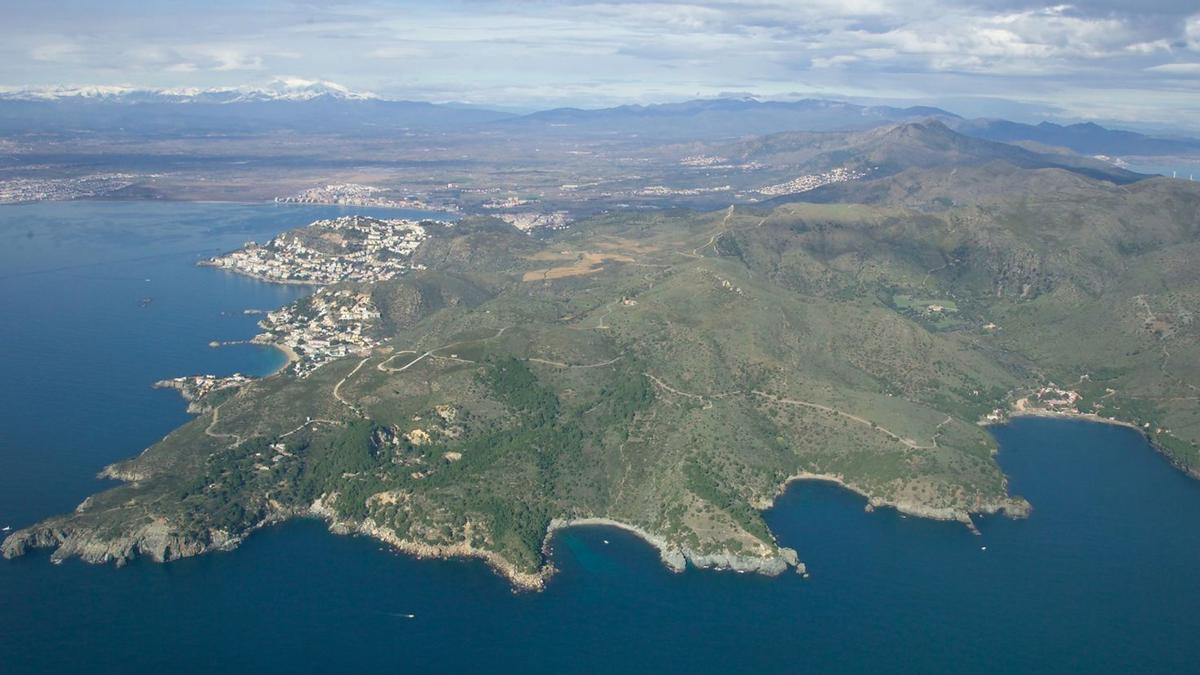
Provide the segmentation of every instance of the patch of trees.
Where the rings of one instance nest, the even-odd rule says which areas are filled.
[[[697,462],[691,462],[685,466],[685,476],[688,490],[705,502],[726,513],[741,527],[753,536],[769,544],[773,539],[760,514],[733,490],[724,486],[707,470]]]
[[[184,535],[198,537],[209,527],[238,533],[265,517],[265,505],[252,488],[260,453],[270,452],[268,440],[261,438],[254,438],[229,449],[215,453],[207,459],[204,472],[179,488],[179,497],[188,525]]]

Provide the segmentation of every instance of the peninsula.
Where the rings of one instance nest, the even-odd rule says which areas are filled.
[[[1167,178],[1128,182],[1067,171],[961,158],[976,145],[958,143],[952,163],[833,182],[766,204],[732,206],[712,212],[620,211],[529,234],[495,217],[468,217],[455,224],[348,218],[320,222],[210,260],[214,266],[276,282],[313,284],[313,295],[266,315],[259,341],[283,344],[298,356],[294,365],[271,377],[230,383],[192,379],[173,384],[200,397],[198,416],[135,458],[113,465],[104,474],[125,483],[89,498],[75,511],[14,532],[2,544],[8,558],[35,548],[54,548],[52,557],[123,563],[138,555],[167,560],[235,546],[256,529],[295,517],[322,517],[335,532],[370,535],[412,555],[481,557],[520,588],[540,588],[553,571],[546,549],[550,532],[577,522],[623,526],[653,544],[673,570],[689,565],[775,574],[801,566],[802,553],[781,547],[760,514],[792,479],[829,479],[867,497],[870,505],[971,526],[973,514],[1026,515],[1032,506],[1010,492],[985,423],[1030,409],[1110,418],[1141,428],[1173,463],[1193,473],[1200,464],[1200,327],[1192,315],[1200,296],[1196,257],[1200,241],[1200,188]],[[943,128],[910,124],[879,138],[935,150],[946,146]]]

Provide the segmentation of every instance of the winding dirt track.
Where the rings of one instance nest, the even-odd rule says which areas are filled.
[[[691,257],[701,257],[700,252],[713,245],[719,237],[729,231],[728,224],[734,213],[735,205],[730,205],[722,221],[720,230],[712,235],[707,243],[694,249],[691,254]]]
[[[332,392],[334,397],[340,402],[344,404],[354,412],[360,416],[365,416],[356,406],[340,396],[340,388],[347,380],[359,371],[371,357],[367,355],[355,366],[356,367],[334,385]]]
[[[435,352],[471,343],[495,339],[501,336],[509,327],[505,326],[498,329],[494,335],[488,337],[458,341],[430,349],[398,368],[392,368],[385,365],[391,360],[403,354],[416,354],[416,350],[400,350],[375,367],[382,372],[403,372],[425,358],[431,357],[448,359],[468,363],[474,362],[456,357],[437,357]]]
[[[836,415],[859,424],[867,426],[910,448],[918,450],[929,450],[938,448],[937,441],[941,428],[953,420],[950,416],[937,425],[934,432],[932,443],[928,445],[922,445],[911,439],[900,435],[865,418],[825,405],[811,402],[779,397],[762,391],[752,390],[748,394],[785,404],[804,407]],[[704,409],[712,408],[713,400],[743,393],[738,391],[712,395],[704,395],[682,391],[667,384],[650,373],[643,373],[653,383],[664,390],[676,395],[704,402]]]
[[[317,418],[308,420],[294,429],[279,435],[280,439],[287,437],[298,432],[308,426],[318,423],[323,423],[335,425],[343,424],[339,421]]]
[[[936,440],[930,445],[921,445],[911,439],[899,435],[862,417],[827,406],[810,402],[778,397],[764,392],[753,390],[752,394],[781,403],[805,407],[837,415],[860,424],[865,425],[913,449],[924,450],[937,448]],[[950,420],[949,416],[947,420],[938,425],[939,428]]]
[[[213,430],[219,421],[220,408],[225,404],[223,402],[221,406],[215,407],[212,412],[212,418],[209,425],[205,429],[204,433],[209,436],[214,438],[221,439],[233,438],[234,442],[230,445],[237,445],[241,443],[241,436],[235,433],[218,433]]]
[[[579,369],[594,368],[606,366],[613,364],[623,358],[623,354],[606,361],[590,364],[570,364],[532,357],[527,359],[528,361],[560,368],[573,369]]]

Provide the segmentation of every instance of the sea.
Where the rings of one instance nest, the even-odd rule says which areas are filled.
[[[1156,174],[1176,179],[1193,181],[1200,180],[1200,158],[1192,157],[1138,157],[1122,166],[1137,173]]]
[[[599,526],[565,530],[552,541],[558,573],[541,593],[517,593],[479,561],[416,560],[395,554],[369,538],[331,535],[320,521],[299,521],[257,532],[237,550],[162,564],[138,560],[122,568],[70,561],[54,566],[44,552],[0,563],[0,672],[661,672],[887,672],[891,673],[1194,672],[1200,657],[1200,484],[1172,468],[1132,429],[1084,422],[1028,417],[994,429],[1011,489],[1035,506],[1030,518],[979,517],[977,535],[961,525],[905,517],[887,508],[866,512],[864,499],[825,483],[795,483],[765,516],[772,530],[808,564],[810,578],[666,569],[649,546],[624,532]],[[0,526],[18,528],[71,508],[107,484],[94,476],[106,464],[137,453],[189,418],[177,393],[151,388],[157,379],[196,373],[267,375],[282,364],[278,352],[250,345],[210,348],[209,341],[244,340],[255,333],[254,310],[275,308],[307,292],[301,287],[273,285],[194,265],[198,259],[348,210],[316,206],[84,201],[0,206]]]

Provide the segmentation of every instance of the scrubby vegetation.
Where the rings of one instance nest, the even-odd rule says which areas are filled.
[[[135,481],[96,496],[79,512],[43,523],[34,533],[86,533],[109,540],[138,536],[147,522],[162,522],[188,541],[216,541],[322,505],[348,527],[370,523],[404,542],[494,552],[518,571],[538,570],[547,526],[553,518],[607,517],[644,529],[690,555],[727,554],[766,560],[779,552],[758,511],[790,475],[815,474],[834,478],[880,502],[934,517],[965,519],[970,511],[1019,510],[994,459],[994,441],[976,422],[1023,392],[1050,384],[1079,392],[1078,408],[1139,425],[1183,469],[1200,467],[1200,330],[1193,314],[1200,301],[1200,192],[1190,185],[1153,180],[1122,187],[1040,168],[1038,177],[988,164],[949,174],[930,169],[836,188],[836,196],[859,204],[791,204],[707,213],[610,214],[536,241],[489,220],[441,233],[417,256],[432,269],[374,289],[384,344],[374,352],[327,364],[304,380],[276,376],[247,386],[137,458],[115,468]],[[539,251],[603,261],[590,274],[526,280]],[[1017,183],[1041,196],[1002,194]],[[972,204],[946,198],[955,183]]]

